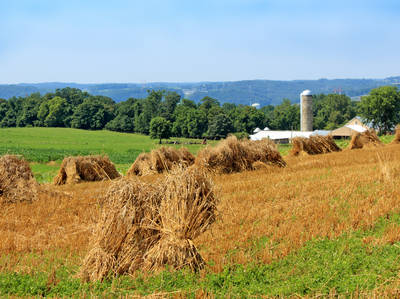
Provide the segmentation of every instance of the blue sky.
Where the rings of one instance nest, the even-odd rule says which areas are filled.
[[[0,0],[0,83],[43,82],[52,81],[90,83],[113,82],[161,82],[226,81],[256,79],[284,80],[330,78],[381,78],[400,74],[400,1],[316,0],[158,0],[129,1],[119,0],[108,1],[48,0]]]

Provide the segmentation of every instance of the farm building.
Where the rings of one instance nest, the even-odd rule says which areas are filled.
[[[268,130],[270,129],[266,130],[261,130],[256,133],[252,135],[250,135],[250,139],[255,141],[256,140],[260,140],[266,138],[268,138],[272,140],[277,143],[286,144],[284,143],[289,143],[290,140],[295,137],[303,137],[307,138],[311,136],[317,135],[324,136],[328,135],[331,131],[320,130],[310,131],[286,131],[280,130],[282,131]]]
[[[334,130],[331,133],[333,137],[337,139],[342,138],[349,138],[355,133],[361,133],[369,129],[370,129],[367,125],[363,123],[359,117],[356,117],[351,120],[345,125],[344,126]]]
[[[355,117],[342,127],[339,128],[332,131],[320,130],[312,130],[313,119],[312,108],[312,94],[310,90],[305,90],[300,95],[300,104],[301,112],[300,131],[288,131],[278,130],[280,131],[271,130],[266,126],[263,131],[259,128],[256,128],[250,136],[250,140],[260,140],[266,138],[270,139],[277,143],[289,143],[292,138],[299,137],[303,137],[308,138],[315,135],[326,136],[330,134],[335,138],[346,138],[350,137],[355,133],[361,133],[369,129],[371,129],[361,121],[360,117]]]
[[[355,117],[342,127],[339,128],[332,131],[323,130],[305,131],[278,131],[270,130],[267,128],[263,130],[257,129],[259,130],[254,130],[254,134],[249,136],[251,140],[260,140],[264,138],[268,138],[275,141],[277,143],[289,143],[290,139],[297,137],[307,137],[316,135],[325,136],[331,134],[335,139],[344,138],[350,138],[353,134],[358,132],[361,133],[371,128],[368,125],[364,124],[359,117]]]

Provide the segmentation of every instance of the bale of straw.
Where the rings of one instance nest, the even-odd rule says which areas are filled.
[[[167,264],[174,269],[186,267],[195,271],[203,267],[204,261],[194,244],[193,240],[209,228],[216,218],[216,199],[212,190],[212,185],[206,174],[203,171],[196,168],[192,168],[185,171],[179,169],[175,169],[167,175],[164,183],[167,187],[159,208],[159,220],[158,224],[159,240],[156,245],[149,250],[144,256],[144,262],[143,269],[151,271],[159,270]]]
[[[290,154],[294,156],[298,156],[302,152],[312,155],[329,153],[330,152],[336,152],[341,151],[340,147],[336,143],[331,135],[325,136],[315,135],[317,136],[310,136],[309,138],[301,137],[296,137],[292,139],[292,148]]]
[[[131,274],[140,269],[151,271],[157,270],[168,264],[173,270],[186,267],[197,270],[205,263],[192,240],[203,232],[215,221],[216,205],[216,199],[213,194],[212,185],[206,174],[197,169],[191,169],[175,168],[163,179],[152,186],[139,181],[135,178],[124,178],[114,182],[105,196],[102,211],[102,215],[91,242],[93,246],[86,256],[80,271],[80,277],[86,281],[102,280],[109,275]]]
[[[391,143],[389,144],[400,144],[400,125],[397,125],[396,128],[395,132],[395,136]]]
[[[160,173],[171,170],[175,165],[179,165],[182,167],[188,167],[194,163],[195,157],[185,148],[181,148],[178,150],[172,147],[162,147],[153,150],[149,153],[144,153],[140,154],[130,168],[127,173],[128,176],[133,175],[141,176],[153,174]]]
[[[0,203],[30,202],[37,199],[38,185],[34,177],[28,162],[14,155],[5,155],[0,158]]]
[[[348,147],[348,149],[352,150],[355,149],[360,149],[366,147],[374,147],[383,145],[373,129],[369,130],[367,130],[362,133],[357,133],[353,134],[352,138]]]
[[[264,139],[259,141],[239,140],[234,136],[231,136],[222,141],[216,146],[211,148],[207,147],[199,152],[196,158],[195,165],[201,168],[204,168],[210,171],[220,172],[224,173],[239,172],[246,170],[254,170],[253,163],[259,161],[269,165],[276,165],[280,167],[286,166],[286,164],[273,142],[267,139]]]
[[[61,165],[59,172],[53,181],[55,185],[72,184],[78,183],[82,181],[94,181],[109,180],[117,178],[120,176],[113,163],[105,156],[79,156],[75,157],[68,157],[64,159]]]
[[[102,280],[107,276],[134,272],[140,268],[143,262],[143,254],[157,241],[158,235],[158,231],[150,228],[153,226],[153,221],[158,221],[158,216],[157,212],[160,199],[159,190],[134,178],[124,178],[113,182],[103,200],[103,204],[101,216],[91,241],[92,247],[85,258],[82,265],[80,273],[81,278],[86,281]]]
[[[129,169],[127,173],[127,176],[133,176],[131,175],[142,176],[148,175],[154,173],[151,168],[151,157],[149,153],[141,153],[136,159]]]

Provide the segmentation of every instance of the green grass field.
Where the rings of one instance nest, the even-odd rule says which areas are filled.
[[[8,128],[4,129],[0,129],[0,155],[9,154],[14,154],[21,155],[31,163],[31,167],[38,182],[50,182],[57,172],[64,157],[82,155],[103,154],[107,155],[116,166],[118,171],[125,173],[140,153],[149,151],[154,148],[159,147],[158,140],[154,140],[144,135],[113,132],[104,130],[102,131],[92,131],[64,128]],[[194,154],[205,145],[198,144],[184,144],[191,142],[199,143],[201,140],[178,138],[172,138],[171,141],[178,140],[181,144],[167,146],[173,146],[178,148],[183,146],[188,148]],[[212,141],[208,143],[216,143]]]
[[[61,160],[67,156],[98,154],[106,154],[115,164],[121,164],[132,163],[141,152],[147,152],[158,146],[158,140],[152,140],[148,136],[137,134],[120,133],[103,130],[104,131],[92,131],[64,128],[9,128],[5,129],[0,129],[0,155],[8,153],[23,155],[29,162],[47,162]],[[177,145],[170,145],[175,147],[186,146],[191,152],[195,153],[203,146],[199,144],[193,145],[183,143],[191,141],[190,139],[174,138],[183,144]],[[191,140],[198,142],[200,140]]]

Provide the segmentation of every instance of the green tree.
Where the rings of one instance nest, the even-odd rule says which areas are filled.
[[[342,125],[354,117],[355,117],[356,113],[353,105],[350,98],[346,95],[332,94],[325,95],[321,94],[313,97],[313,113],[314,117],[313,122],[313,127],[316,129],[322,129],[331,130],[336,128]]]
[[[197,108],[197,106],[195,102],[191,100],[187,99],[182,99],[181,103],[179,104],[182,106],[190,108],[195,108],[193,109]]]
[[[209,122],[208,127],[207,136],[212,139],[217,139],[226,138],[227,135],[233,131],[233,127],[232,120],[225,114],[221,113],[214,116],[213,116]]]
[[[373,89],[368,96],[362,97],[359,106],[359,111],[362,118],[366,121],[371,123],[373,128],[378,130],[379,133],[383,133],[390,132],[400,120],[400,93],[396,86],[384,86]]]
[[[22,105],[22,109],[20,113],[19,113],[17,117],[16,124],[18,127],[31,126],[36,125],[37,123],[37,116],[40,105],[42,101],[42,99],[40,95],[40,93],[34,93],[24,99]]]
[[[172,135],[176,137],[189,137],[186,120],[187,118],[188,112],[193,109],[195,109],[188,106],[182,105],[184,104],[179,104],[175,110],[174,115],[174,117],[175,121],[173,122],[172,131]]]
[[[167,92],[164,97],[164,99],[161,108],[161,116],[168,120],[172,122],[174,121],[174,112],[176,108],[176,107],[181,100],[181,96],[178,93],[174,92]]]
[[[49,112],[49,100],[44,100],[40,105],[38,110],[37,117],[38,120],[37,123],[38,126],[43,126],[45,125],[44,122]]]
[[[207,117],[204,111],[197,109],[190,109],[187,114],[185,124],[187,129],[188,135],[188,137],[195,138],[201,138],[203,135],[207,130]]]
[[[298,130],[300,127],[300,110],[299,105],[291,103],[289,99],[284,99],[280,105],[276,106],[273,112],[273,117],[271,121],[270,128],[277,130]]]
[[[0,97],[0,124],[1,122],[5,116],[9,108],[8,102],[4,99],[1,99]]]
[[[213,107],[220,107],[220,105],[219,101],[215,99],[208,96],[207,96],[200,100],[201,103],[199,107],[199,108],[204,110],[206,113]]]
[[[174,120],[172,128],[172,132],[173,136],[180,137],[194,137],[190,134],[200,134],[199,137],[206,131],[207,118],[204,111],[198,110],[197,105],[192,100],[182,99],[175,109],[174,114]]]
[[[66,88],[56,90],[55,95],[56,96],[60,97],[66,100],[68,104],[69,104],[74,108],[75,108],[82,103],[83,103],[83,101],[91,95],[87,92],[84,92],[79,89],[75,88],[66,87]]]
[[[233,120],[234,130],[236,132],[243,132],[252,133],[256,127],[263,127],[265,124],[265,117],[263,113],[255,108],[256,107],[239,105],[234,113],[232,114],[231,119]]]
[[[0,127],[14,127],[16,126],[16,122],[17,116],[14,110],[9,108],[0,122]]]
[[[274,116],[274,111],[275,107],[272,105],[267,105],[262,107],[258,110],[264,114],[264,125],[268,127],[271,127],[271,123]],[[262,127],[261,129],[263,129]]]
[[[74,128],[84,129],[95,130],[103,129],[108,122],[114,118],[114,102],[109,98],[101,96],[92,96],[84,100],[84,102],[77,107],[72,117],[71,126]]]
[[[134,132],[134,126],[136,111],[136,106],[137,100],[133,98],[129,98],[127,101],[121,102],[116,105],[116,117],[112,120],[106,124],[106,129],[113,131],[124,132]]]
[[[161,144],[161,140],[164,139],[168,139],[171,135],[171,122],[162,117],[156,117],[151,120],[150,125],[150,138],[155,139],[159,139],[159,144]]]
[[[48,113],[45,119],[44,120],[44,125],[47,127],[66,127],[65,122],[70,113],[70,107],[65,99],[62,98],[58,96],[56,96],[48,102]]]
[[[162,100],[164,92],[162,91],[157,91],[151,90],[153,91],[148,91],[148,96],[144,99],[140,101],[140,107],[135,107],[140,109],[139,113],[135,119],[135,131],[144,134],[149,134],[150,128],[150,123],[151,119],[155,117],[160,116],[161,112]]]
[[[17,121],[23,110],[23,104],[25,99],[21,97],[12,97],[7,101],[7,105],[8,107],[7,112],[3,118],[1,126],[4,127],[13,127],[17,126]]]

